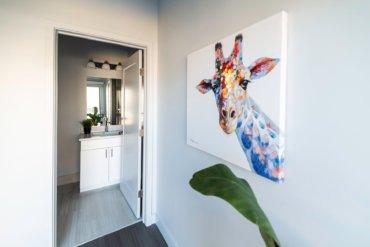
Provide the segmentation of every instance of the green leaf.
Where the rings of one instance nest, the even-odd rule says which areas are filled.
[[[99,115],[97,115],[94,113],[95,114],[88,113],[87,116],[90,117],[93,122],[93,125],[96,126],[97,126],[100,121],[99,120]]]
[[[230,204],[246,218],[258,226],[262,237],[267,247],[279,247],[280,245],[279,241],[267,217],[259,205],[251,187],[246,180],[236,177],[230,169],[225,164],[216,164],[216,165],[206,168],[195,173],[190,181],[190,184],[193,189],[204,195],[210,195],[218,197],[226,201]]]
[[[82,121],[81,124],[85,127],[91,127],[93,125],[93,121],[90,119],[86,119]]]

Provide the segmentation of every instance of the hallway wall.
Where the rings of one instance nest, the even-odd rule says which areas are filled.
[[[0,216],[1,222],[0,241],[2,246],[52,246],[52,234],[53,230],[52,221],[53,214],[52,181],[53,174],[52,163],[52,154],[53,100],[52,102],[53,76],[50,72],[55,61],[51,60],[53,32],[55,26],[74,27],[115,36],[122,36],[151,44],[154,49],[150,66],[147,71],[152,78],[156,77],[157,25],[157,4],[155,0],[108,0],[104,1],[94,0],[90,1],[82,0],[58,0],[54,1],[38,0],[0,0],[0,53],[2,58],[0,62],[1,77],[0,90],[0,104],[2,108],[0,126],[2,130],[0,146],[0,164],[2,177],[0,181],[0,191],[1,205]]]
[[[159,110],[158,200],[158,219],[179,246],[205,247],[244,246],[264,246],[257,228],[222,200],[212,197],[206,197],[192,190],[188,183],[194,172],[221,161],[215,157],[186,145],[186,55],[214,42],[249,25],[283,10],[288,12],[289,31],[288,44],[287,119],[286,134],[286,183],[279,185],[272,183],[247,171],[231,165],[232,170],[251,184],[262,207],[268,216],[283,246],[363,246],[370,243],[370,237],[368,233],[370,213],[369,180],[370,168],[367,155],[370,118],[368,113],[370,84],[368,77],[370,49],[369,13],[370,2],[365,0],[348,1],[312,0],[232,0],[228,1],[214,0],[159,0]]]

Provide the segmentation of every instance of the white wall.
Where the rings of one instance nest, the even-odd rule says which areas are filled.
[[[79,136],[81,132],[81,126],[80,122],[86,117],[86,65],[89,58],[91,58],[98,62],[104,62],[106,59],[109,63],[116,64],[122,61],[136,49],[123,47],[118,45],[103,43],[69,36],[61,35],[58,42],[58,136],[58,176],[62,176],[79,173]]]
[[[150,77],[155,75],[155,65],[157,38],[157,12],[156,1],[148,0],[129,0],[85,1],[81,0],[55,1],[28,1],[0,0],[0,52],[1,56],[0,65],[1,76],[0,83],[0,104],[2,108],[0,126],[1,132],[0,157],[1,176],[0,183],[0,241],[2,246],[52,246],[52,133],[53,105],[52,98],[53,76],[50,72],[52,67],[52,43],[54,26],[64,26],[81,30],[91,30],[108,36],[123,37],[148,43],[155,49],[150,55],[152,64],[148,69]]]
[[[194,172],[220,161],[212,156],[186,145],[186,55],[215,41],[282,10],[287,10],[289,17],[289,30],[286,149],[286,182],[280,186],[232,165],[232,171],[250,182],[262,207],[270,219],[283,246],[364,246],[370,244],[370,210],[369,181],[370,167],[368,159],[370,117],[368,107],[370,103],[369,62],[370,52],[370,2],[366,0],[361,1],[295,0],[201,0],[161,0],[159,4],[159,96],[158,111],[159,115],[158,200],[158,218],[179,246],[236,246],[264,246],[258,230],[225,202],[213,197],[206,197],[192,190],[187,183]]]

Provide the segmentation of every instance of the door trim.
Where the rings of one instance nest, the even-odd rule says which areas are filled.
[[[157,97],[157,78],[156,74],[157,62],[157,57],[156,44],[152,42],[134,39],[121,34],[114,34],[99,30],[65,25],[60,26],[52,26],[47,38],[47,42],[46,55],[50,64],[47,65],[47,80],[52,82],[48,88],[48,96],[49,108],[52,118],[49,122],[52,133],[50,142],[51,144],[51,156],[52,172],[51,177],[53,189],[52,190],[52,227],[53,225],[52,236],[53,246],[57,246],[57,139],[58,91],[58,35],[61,34],[125,46],[141,49],[144,51],[144,113],[145,139],[144,137],[143,168],[142,177],[143,181],[142,185],[144,193],[142,200],[142,220],[146,227],[156,222],[156,215],[157,155]]]

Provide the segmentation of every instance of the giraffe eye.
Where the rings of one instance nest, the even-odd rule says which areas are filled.
[[[212,83],[212,90],[214,91],[219,87],[219,83],[218,82],[216,83]]]
[[[245,90],[247,89],[247,86],[250,81],[246,79],[245,79],[240,82],[240,86]]]
[[[230,114],[231,118],[234,118],[236,114],[235,110],[232,110],[231,115]]]

